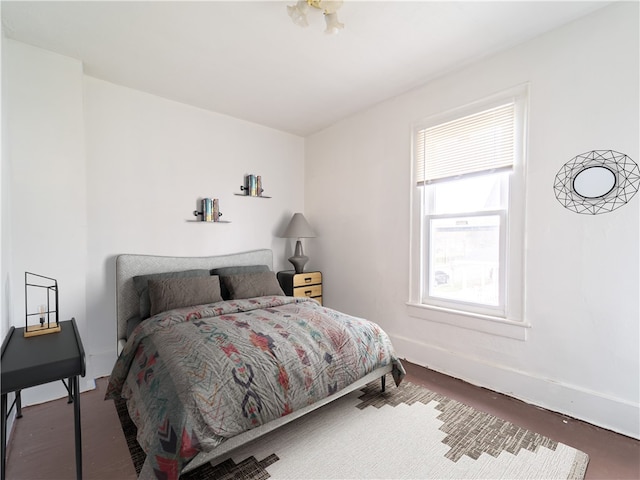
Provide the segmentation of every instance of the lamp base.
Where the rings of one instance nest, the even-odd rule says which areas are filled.
[[[304,266],[307,262],[309,257],[305,256],[293,256],[288,258],[289,262],[293,265],[296,273],[303,273]]]
[[[304,265],[308,262],[308,257],[304,255],[301,242],[300,240],[297,240],[296,245],[294,256],[288,258],[289,262],[293,265],[296,273],[303,273]]]

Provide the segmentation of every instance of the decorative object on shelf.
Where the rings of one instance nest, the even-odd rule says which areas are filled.
[[[47,277],[29,272],[25,272],[25,322],[24,337],[29,337],[52,333],[60,332],[61,328],[59,323],[58,306],[58,287],[57,280]],[[29,324],[29,317],[38,317],[38,324]]]
[[[612,150],[595,150],[578,155],[564,165],[556,175],[554,185],[555,195],[558,201],[566,208],[580,214],[589,214],[594,215],[610,212],[628,203],[640,188],[640,171],[638,166],[628,155]]]
[[[212,221],[217,222],[219,221],[222,215],[219,208],[219,199],[212,199]]]
[[[244,185],[240,185],[240,190],[245,193],[239,194],[234,194],[240,196],[246,196],[266,198],[272,198],[264,195],[263,194],[264,191],[262,183],[262,177],[259,175],[254,175],[250,174],[245,176]]]
[[[201,211],[196,210],[193,212],[194,216],[200,216],[203,218],[201,220],[205,222],[220,222],[220,218],[222,214],[219,210],[219,199],[203,198],[201,201]]]
[[[299,0],[295,5],[287,6],[287,11],[294,24],[303,27],[309,26],[307,15],[309,11],[310,7],[323,12],[326,25],[325,33],[330,34],[337,34],[340,30],[344,28],[344,24],[339,22],[337,12],[343,4],[343,0]]]
[[[296,273],[303,273],[304,267],[308,260],[308,257],[304,255],[301,240],[301,238],[313,238],[316,236],[313,230],[302,213],[295,213],[289,223],[283,235],[284,238],[297,238],[294,256],[288,258],[289,262],[293,265]]]
[[[247,195],[253,196],[257,196],[258,195],[257,190],[257,179],[255,175],[247,175],[245,176],[245,180],[244,191],[245,191]]]

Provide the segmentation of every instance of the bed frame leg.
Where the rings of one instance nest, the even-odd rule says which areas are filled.
[[[386,375],[383,375],[381,378],[381,392],[385,392],[386,386]]]

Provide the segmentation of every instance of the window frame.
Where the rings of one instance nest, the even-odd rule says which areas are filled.
[[[524,280],[525,274],[524,251],[525,178],[528,114],[528,84],[524,84],[453,110],[431,116],[412,126],[410,250],[410,289],[407,307],[410,316],[525,341],[527,329],[531,326],[524,321]],[[429,297],[423,299],[423,294],[426,290],[425,279],[428,273],[423,274],[423,265],[427,265],[424,256],[429,254],[426,235],[427,221],[438,216],[424,211],[424,196],[428,194],[428,188],[417,185],[416,162],[416,138],[420,130],[480,112],[510,100],[514,102],[515,128],[515,154],[513,168],[508,180],[507,221],[504,227],[504,251],[500,251],[501,259],[500,268],[503,272],[504,284],[503,298],[498,309],[452,300]],[[472,211],[472,215],[482,211]]]
[[[458,213],[434,214],[425,214],[424,223],[429,224],[432,220],[454,218],[481,216],[499,216],[500,222],[499,235],[500,239],[499,248],[499,280],[498,305],[494,306],[461,300],[449,299],[439,296],[430,295],[430,288],[431,272],[422,272],[422,284],[421,303],[423,304],[455,309],[459,307],[468,312],[501,317],[506,317],[506,260],[507,254],[506,249],[508,221],[508,206],[507,208],[496,210],[477,211]],[[433,253],[430,247],[432,229],[428,229],[423,236],[423,246],[425,254],[423,258],[425,270],[432,263],[426,261],[426,257]]]

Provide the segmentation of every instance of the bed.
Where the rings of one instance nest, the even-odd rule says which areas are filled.
[[[174,478],[207,462],[226,460],[234,449],[379,378],[383,389],[385,376],[390,372],[397,386],[404,376],[404,370],[385,332],[374,323],[321,306],[314,299],[285,296],[274,278],[272,250],[263,249],[228,255],[208,257],[170,257],[146,255],[119,255],[116,260],[117,341],[119,355],[110,378],[105,398],[124,398],[132,419],[138,428],[138,441],[147,456],[139,478]]]

